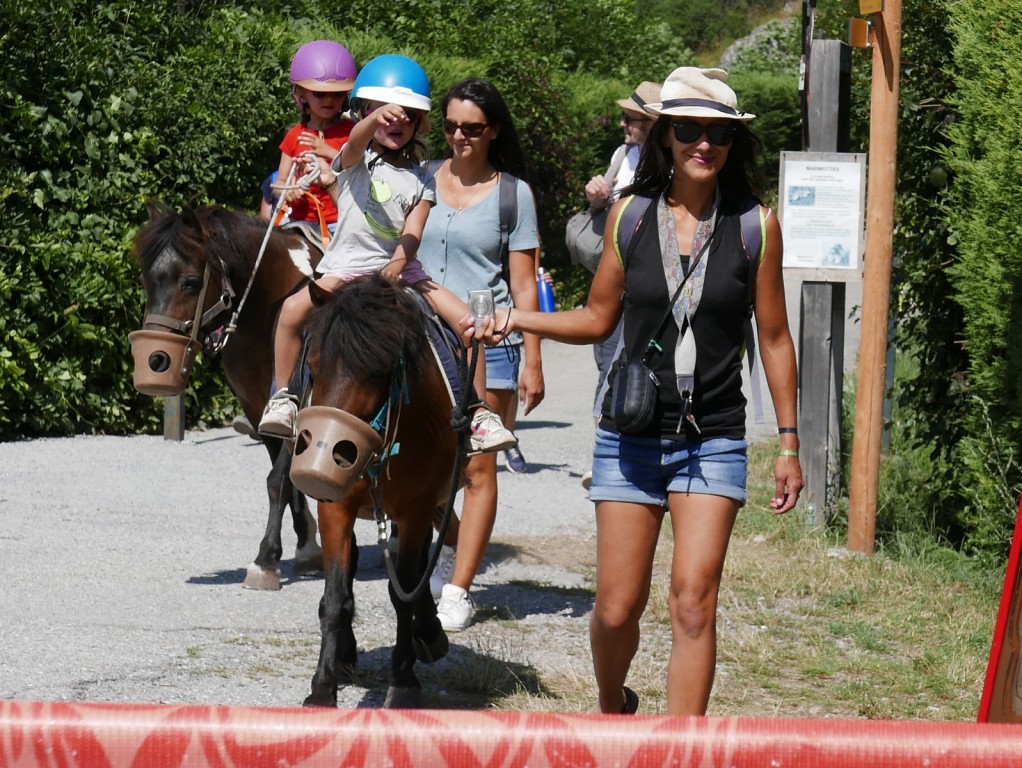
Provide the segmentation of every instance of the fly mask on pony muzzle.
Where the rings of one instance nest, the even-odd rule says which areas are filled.
[[[329,406],[310,406],[299,410],[296,425],[296,438],[290,474],[294,486],[308,496],[320,501],[338,501],[344,498],[362,475],[369,463],[383,447],[383,438],[373,427],[350,413]]]
[[[194,338],[176,333],[148,330],[139,330],[128,334],[134,360],[133,385],[140,393],[153,396],[170,396],[184,393],[195,358],[201,345]]]

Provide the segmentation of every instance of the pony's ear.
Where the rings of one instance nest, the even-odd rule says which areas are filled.
[[[308,290],[314,306],[319,307],[323,306],[330,300],[333,295],[332,293],[322,288],[313,281],[309,283]]]
[[[195,213],[194,209],[187,205],[182,207],[181,214],[181,218],[183,222],[188,228],[197,230],[202,229],[198,218]]]
[[[167,205],[158,199],[152,198],[146,202],[146,206],[150,221],[155,221],[164,217],[172,213],[172,209]]]

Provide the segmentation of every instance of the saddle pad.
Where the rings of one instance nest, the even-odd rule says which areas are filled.
[[[461,341],[453,329],[438,315],[434,311],[425,298],[415,289],[407,288],[416,297],[427,320],[426,324],[435,355],[448,386],[452,401],[452,406],[459,402],[462,395],[462,385],[458,370],[458,357],[461,345]]]

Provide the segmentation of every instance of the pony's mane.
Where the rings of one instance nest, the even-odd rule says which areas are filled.
[[[310,316],[307,327],[312,353],[319,358],[320,375],[330,375],[329,368],[342,369],[356,379],[382,385],[388,381],[395,367],[399,354],[403,356],[410,377],[417,377],[422,368],[421,363],[428,350],[424,315],[417,299],[398,284],[374,274],[358,278],[338,289],[333,297]]]
[[[222,263],[231,275],[247,274],[257,253],[253,248],[252,239],[262,237],[267,224],[249,215],[213,205],[193,209],[186,207],[179,212],[162,205],[155,204],[150,206],[151,221],[139,231],[134,240],[135,258],[143,273],[147,273],[161,254],[170,248],[184,259],[191,259],[211,248],[217,257],[211,265],[218,273]]]

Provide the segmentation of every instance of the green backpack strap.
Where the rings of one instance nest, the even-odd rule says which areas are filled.
[[[500,255],[502,274],[510,291],[509,252],[509,238],[517,223],[517,177],[507,173],[501,172],[498,180],[499,192]]]

